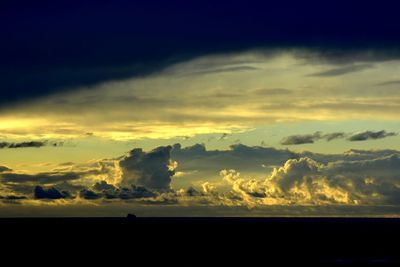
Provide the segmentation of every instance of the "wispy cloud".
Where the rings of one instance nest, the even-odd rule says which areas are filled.
[[[358,65],[353,65],[336,68],[330,69],[330,70],[313,73],[308,76],[325,77],[331,77],[345,75],[351,73],[359,72],[368,69],[373,68],[374,65],[372,64],[362,64]]]
[[[396,85],[400,85],[400,80],[392,80],[388,81],[382,82],[376,84],[376,85],[381,86]]]

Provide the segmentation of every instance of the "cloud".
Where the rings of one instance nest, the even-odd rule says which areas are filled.
[[[173,163],[170,158],[171,146],[166,146],[164,147],[159,147],[147,153],[138,148],[130,151],[129,155],[120,160],[119,164],[123,172],[121,185],[135,185],[158,190],[167,190],[170,188],[171,178],[174,174],[174,170]]]
[[[0,195],[0,200],[6,201],[21,200],[27,199],[27,197],[25,196],[14,195],[10,195],[4,196],[5,195]]]
[[[7,148],[13,149],[14,148],[38,148],[49,145],[54,147],[63,145],[63,142],[53,142],[51,143],[47,141],[29,141],[25,142],[14,143],[6,142],[0,142],[0,149]]]
[[[25,13],[21,15],[18,4],[7,10],[9,16],[3,16],[5,31],[10,32],[20,32],[21,38],[31,45],[28,51],[19,38],[9,38],[2,43],[2,66],[6,72],[1,85],[3,98],[0,102],[7,103],[12,99],[34,98],[46,94],[63,92],[69,88],[75,88],[80,85],[88,86],[106,81],[156,72],[178,60],[192,58],[196,56],[220,52],[224,53],[257,47],[282,47],[282,42],[292,49],[297,45],[304,47],[318,47],[322,56],[327,55],[337,61],[344,57],[352,59],[359,57],[360,51],[368,57],[375,53],[388,54],[388,43],[397,48],[399,31],[396,27],[396,8],[389,4],[382,7],[373,6],[369,7],[364,6],[362,12],[353,12],[355,8],[336,1],[330,5],[331,12],[341,18],[340,25],[331,22],[330,16],[320,17],[326,11],[322,6],[316,7],[316,2],[293,4],[294,15],[284,3],[265,3],[257,1],[249,5],[231,4],[227,15],[223,17],[218,15],[228,10],[225,2],[214,3],[211,10],[207,4],[194,8],[175,2],[159,8],[165,11],[155,14],[152,4],[124,2],[113,6],[111,13],[109,5],[101,4],[96,5],[96,12],[89,12],[89,8],[83,7],[81,13],[64,8],[62,4],[49,6],[40,18],[33,7],[26,6]],[[62,25],[65,18],[81,22],[80,29],[72,29],[73,25],[64,25],[55,29],[49,29],[49,34],[43,36],[43,25]],[[17,24],[12,22],[23,20],[24,16],[30,18],[30,33],[24,32],[25,23]],[[298,19],[297,14],[301,14],[302,25],[293,34],[293,26]],[[91,25],[97,25],[102,31],[88,31]],[[79,44],[80,36],[86,36],[86,45]],[[378,20],[370,20],[378,14],[386,14]],[[135,10],[142,10],[141,14],[129,16]],[[106,14],[110,17],[107,22],[99,14]],[[62,11],[64,15],[62,18],[51,14],[57,14]],[[265,16],[265,10],[276,10]],[[114,29],[120,29],[127,34],[121,34]],[[276,30],[276,21],[279,21],[279,31]],[[111,20],[114,27],[107,28]],[[380,44],[378,49],[370,49],[376,45]],[[103,45],[98,45],[98,40],[102,40]],[[29,64],[33,59],[38,64]],[[153,32],[152,36],[148,37],[148,32]],[[386,28],[385,35],[381,30]],[[64,51],[75,51],[70,54]],[[159,45],[164,49],[156,49]]]
[[[69,193],[64,191],[60,192],[60,191],[52,187],[51,187],[47,189],[40,186],[36,186],[34,189],[34,198],[39,199],[56,199],[69,198],[70,196],[70,194]]]
[[[400,205],[400,152],[395,150],[351,150],[342,154],[321,154],[309,152],[295,153],[288,150],[260,147],[251,147],[239,144],[231,146],[230,150],[207,150],[203,144],[183,148],[177,144],[172,147],[168,146],[160,147],[148,152],[135,148],[126,156],[114,159],[116,164],[107,164],[100,168],[97,162],[82,168],[81,179],[68,180],[70,177],[61,177],[61,172],[47,173],[51,178],[33,179],[33,174],[27,178],[19,176],[2,183],[0,190],[0,196],[20,196],[26,198],[16,199],[12,201],[28,201],[33,199],[67,199],[99,203],[130,202],[152,205],[166,205],[170,204],[188,206],[210,205],[258,207],[280,205],[314,205],[318,206],[331,205]],[[178,157],[179,167],[200,169],[198,179],[189,180],[190,185],[183,187],[171,186],[171,179],[175,173],[176,164],[172,164]],[[120,173],[122,179],[108,178],[112,172]],[[218,175],[218,181],[214,181],[209,178],[211,171]],[[262,163],[268,167],[254,168]]]
[[[399,61],[385,61],[377,65],[368,72],[332,77],[321,86],[321,79],[304,77],[308,73],[321,73],[327,69],[334,70],[343,65],[343,62],[332,62],[332,59],[344,56],[338,51],[334,55],[320,56],[313,50],[301,53],[295,49],[284,49],[279,51],[255,50],[239,53],[209,55],[172,65],[165,69],[149,76],[110,81],[89,88],[83,87],[60,94],[56,94],[14,105],[9,108],[0,110],[0,119],[2,126],[2,133],[10,140],[25,138],[35,139],[46,138],[50,140],[76,138],[87,138],[86,133],[95,133],[95,138],[126,140],[142,138],[172,138],[178,136],[194,136],[198,134],[223,133],[232,133],[233,129],[245,130],[281,122],[297,122],[313,120],[324,121],[334,120],[385,119],[396,120],[399,107],[399,92],[388,89],[384,96],[376,88],[376,83],[394,76]],[[239,66],[249,66],[262,69],[262,71],[238,71],[229,78],[223,73],[215,73],[215,79],[209,79],[209,75],[196,75],[182,76],[181,73],[199,70],[233,68]],[[363,66],[370,58],[370,53],[363,56],[348,57],[356,63],[346,63],[345,67]],[[329,61],[321,58],[329,57]]]
[[[283,166],[275,168],[266,179],[248,179],[241,178],[239,173],[234,170],[228,170],[221,171],[221,175],[225,181],[232,185],[232,192],[238,196],[240,200],[251,206],[279,204],[307,204],[322,205],[339,203],[348,205],[371,204],[400,204],[400,179],[400,158],[398,154],[366,160],[360,160],[336,161],[325,164],[306,157],[287,160]]]
[[[91,189],[85,189],[80,192],[80,197],[87,199],[96,199],[100,198],[109,199],[119,199],[123,200],[134,199],[149,198],[153,198],[159,195],[159,192],[155,192],[147,188],[140,186],[132,185],[128,187],[124,187],[116,186],[109,184],[105,181],[101,181],[93,185]]]
[[[218,137],[218,141],[221,141],[226,139],[231,135],[227,133],[223,133],[219,139]]]
[[[39,141],[31,141],[29,142],[14,143],[2,142],[0,144],[0,148],[22,148],[33,147],[38,148],[46,145],[45,142]]]
[[[323,139],[324,137],[327,141],[331,141],[337,139],[341,139],[346,137],[346,133],[340,132],[334,132],[336,133],[332,133],[324,134]]]
[[[0,176],[2,182],[22,183],[37,182],[35,183],[48,184],[55,183],[65,181],[76,180],[82,177],[87,173],[65,172],[46,172],[34,174],[16,173],[1,173]]]
[[[13,172],[7,168],[0,174],[0,178],[2,182],[2,191],[20,192],[24,194],[28,195],[33,191],[37,192],[37,198],[44,198],[55,199],[67,197],[72,198],[78,196],[82,199],[90,200],[103,199],[130,199],[153,198],[158,196],[161,191],[165,192],[170,191],[171,176],[172,177],[177,164],[170,159],[170,154],[171,146],[159,147],[149,152],[145,152],[141,149],[133,149],[128,156],[123,157],[111,160],[102,160],[91,162],[84,164],[63,163],[61,167],[50,172],[32,173],[25,173]],[[46,189],[42,185],[52,186]]]
[[[6,166],[0,166],[0,173],[5,172],[9,172],[13,170],[11,169]]]
[[[381,86],[396,85],[400,85],[400,80],[389,80],[391,81],[380,82],[382,83],[378,83],[375,85]]]
[[[231,73],[247,71],[251,71],[260,70],[260,69],[255,67],[249,66],[235,66],[231,67],[227,67],[223,68],[211,69],[198,70],[193,72],[185,73],[185,75],[203,75],[210,74],[227,73]]]
[[[57,183],[55,182],[74,180],[81,178],[83,176],[79,173],[71,172],[62,173],[56,172],[45,172],[43,173],[32,174],[16,173],[2,173],[0,176],[2,181],[5,182],[21,183],[32,182],[37,182],[46,184],[49,183]]]
[[[115,191],[116,189],[117,188],[113,185],[107,183],[106,181],[102,180],[103,181],[96,182],[94,186],[93,185],[93,189],[99,192],[110,191]]]
[[[203,175],[212,176],[218,179],[217,175],[221,169],[233,169],[238,168],[244,171],[265,172],[264,164],[268,166],[282,164],[288,159],[297,157],[297,154],[291,151],[284,149],[277,149],[272,147],[248,146],[241,144],[235,144],[230,146],[228,150],[207,150],[205,144],[196,144],[192,146],[183,147],[179,144],[174,144],[171,153],[171,159],[178,162],[178,166],[176,170],[184,173],[182,181],[193,179],[201,179]]]
[[[371,64],[362,64],[358,65],[353,65],[336,68],[311,74],[308,76],[325,77],[331,77],[343,75],[351,73],[358,72],[368,69],[372,68],[375,65]]]
[[[310,144],[314,143],[315,140],[317,140],[321,138],[321,133],[319,132],[317,132],[313,134],[301,135],[294,135],[286,137],[283,139],[282,139],[280,143],[283,145],[293,145],[306,144]]]
[[[98,194],[91,190],[87,189],[84,189],[79,192],[80,197],[86,199],[93,200],[101,198],[101,195]]]
[[[385,130],[381,130],[376,132],[368,131],[363,132],[351,135],[352,134],[341,132],[336,132],[323,134],[322,132],[315,132],[314,134],[298,135],[293,135],[286,137],[281,140],[280,144],[285,145],[290,145],[311,144],[315,142],[315,141],[325,139],[326,141],[330,141],[338,139],[343,139],[350,135],[348,139],[350,141],[363,141],[373,139],[379,139],[387,137],[399,135],[394,132],[386,132]]]
[[[260,95],[274,96],[277,95],[287,95],[293,93],[293,91],[285,88],[264,88],[262,89],[258,89],[254,91],[255,94]]]
[[[355,134],[349,137],[348,141],[362,141],[371,140],[380,139],[392,136],[394,136],[398,135],[397,133],[393,132],[387,132],[384,130],[382,130],[380,131],[375,132],[371,131],[367,131]]]

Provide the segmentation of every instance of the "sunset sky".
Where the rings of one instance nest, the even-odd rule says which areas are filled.
[[[192,1],[142,1],[90,1],[75,4],[67,1],[34,3],[5,2],[0,9],[2,39],[0,47],[0,216],[124,216],[129,213],[145,216],[400,216],[400,35],[395,8],[360,5],[337,1],[329,5],[316,2],[269,4],[254,1]]]

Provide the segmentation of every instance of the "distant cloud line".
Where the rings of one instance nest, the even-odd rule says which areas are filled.
[[[57,142],[39,141],[28,141],[24,142],[16,142],[18,143],[12,142],[0,142],[0,149],[11,148],[9,149],[18,148],[39,148],[45,146],[55,146],[53,147],[62,146],[63,144],[63,142]]]
[[[379,131],[366,131],[358,133],[353,134],[341,132],[336,132],[324,134],[318,131],[312,134],[298,135],[293,135],[285,137],[281,140],[280,144],[285,145],[290,145],[311,144],[315,142],[315,141],[322,140],[330,141],[338,139],[342,139],[347,138],[348,141],[363,141],[380,139],[384,138],[398,135],[398,133],[392,132],[387,132],[384,130]]]

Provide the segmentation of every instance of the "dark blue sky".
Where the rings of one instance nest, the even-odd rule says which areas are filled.
[[[233,1],[179,1],[175,0],[167,1],[121,1],[2,1],[0,8],[1,39],[0,46],[0,75],[1,105],[83,85],[91,85],[106,80],[123,78],[150,73],[174,62],[209,53],[233,51],[254,48],[267,48],[298,47],[313,48],[328,54],[333,50],[335,55],[352,54],[354,50],[373,49],[384,54],[390,50],[392,55],[397,57],[400,40],[399,3],[384,1]]]

